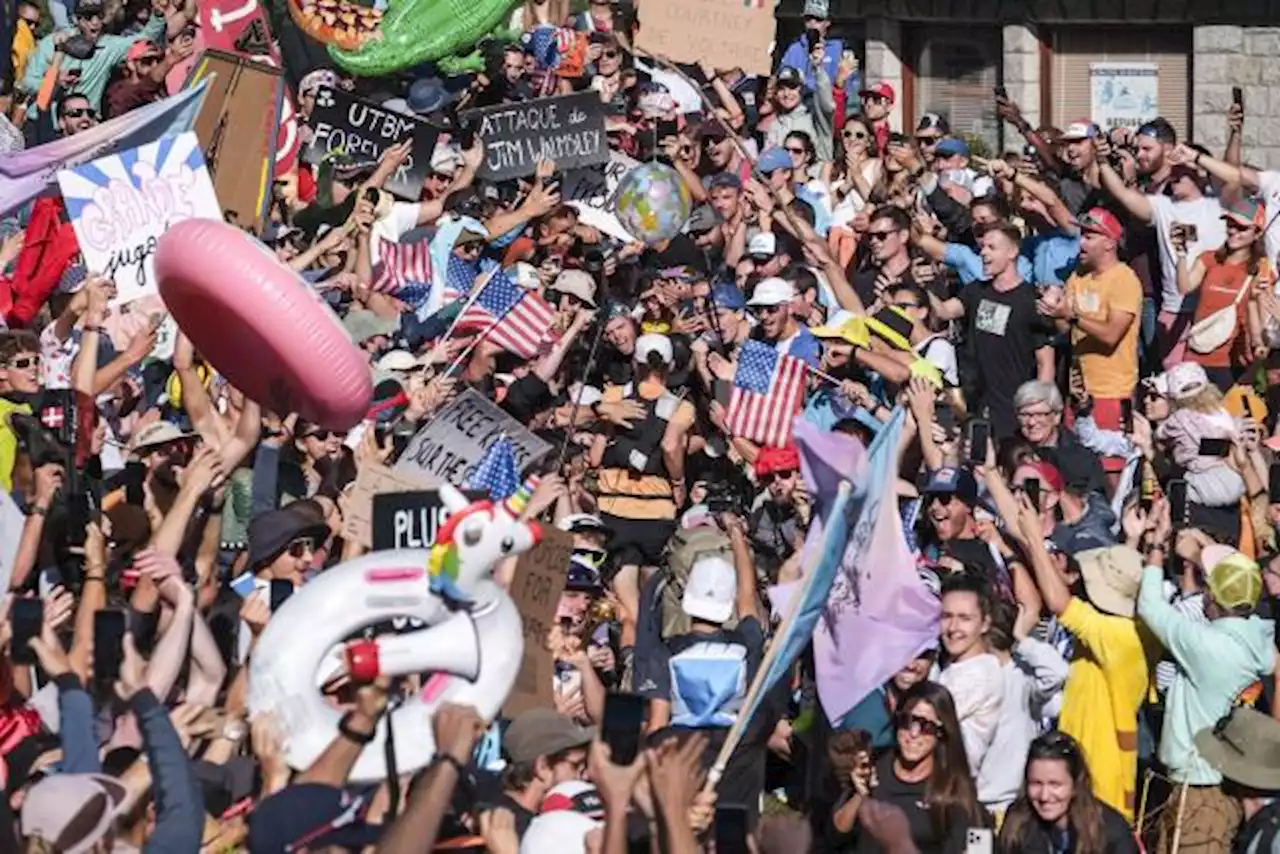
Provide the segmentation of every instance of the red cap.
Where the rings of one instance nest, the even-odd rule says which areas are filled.
[[[1019,468],[1026,468],[1034,470],[1042,484],[1055,492],[1062,492],[1065,486],[1064,478],[1058,468],[1051,463],[1041,460],[1034,460],[1023,463]]]
[[[859,94],[861,98],[867,95],[874,95],[888,100],[892,105],[896,100],[896,92],[892,85],[886,82],[881,81],[862,89]]]
[[[1078,219],[1078,224],[1083,230],[1100,234],[1118,242],[1123,239],[1123,228],[1116,216],[1104,208],[1096,207],[1091,209]]]
[[[149,54],[159,56],[161,52],[158,46],[154,43],[144,39],[133,43],[129,48],[126,57],[130,61],[135,61]]]
[[[797,449],[790,445],[782,448],[765,447],[760,450],[754,465],[755,474],[760,477],[781,471],[793,471],[799,468],[799,457]]]

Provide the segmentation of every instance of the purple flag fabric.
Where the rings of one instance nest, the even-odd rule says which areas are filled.
[[[208,81],[202,81],[197,86],[160,101],[138,108],[73,136],[64,137],[41,146],[10,154],[0,160],[0,215],[5,215],[41,194],[50,185],[56,186],[57,171],[118,152],[139,147],[167,135],[174,135],[191,130],[202,105]]]
[[[856,516],[837,521],[817,518],[809,531],[803,564],[807,573],[815,570],[820,559],[823,523],[847,524],[851,527],[844,557],[828,596],[826,609],[813,634],[818,696],[830,721],[837,725],[852,708],[922,651],[938,643],[940,604],[921,579],[903,534],[896,492],[896,448],[889,449],[888,459],[871,459],[857,438],[826,432],[807,422],[797,421],[795,436],[801,455],[801,468],[809,493],[817,498],[819,508],[834,507],[840,480],[845,479],[866,491]]]

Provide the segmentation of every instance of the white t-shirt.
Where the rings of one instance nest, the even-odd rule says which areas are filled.
[[[1259,171],[1259,193],[1263,199],[1268,220],[1268,227],[1265,235],[1267,256],[1274,264],[1280,255],[1280,220],[1275,215],[1280,209],[1280,171]]]
[[[1202,252],[1217,250],[1226,240],[1225,225],[1222,220],[1222,209],[1218,199],[1207,197],[1192,201],[1176,201],[1166,196],[1157,194],[1147,196],[1153,210],[1153,222],[1158,234],[1163,282],[1161,311],[1180,314],[1185,297],[1178,291],[1176,279],[1176,258],[1170,235],[1173,224],[1195,224],[1198,233],[1196,242],[1187,242],[1188,258],[1197,258]]]
[[[981,768],[984,759],[993,742],[1000,717],[1005,691],[1003,666],[997,657],[989,653],[978,655],[965,661],[953,663],[941,671],[938,681],[952,693],[970,768]]]
[[[853,186],[852,182],[846,178],[840,178],[831,185],[833,198],[846,190],[849,190],[832,209],[832,226],[848,225],[857,213],[861,212],[866,207],[867,203]],[[862,175],[868,186],[874,188],[879,180],[882,168],[880,159],[873,159],[862,163]]]
[[[394,202],[387,216],[375,221],[371,228],[370,253],[370,264],[375,267],[381,260],[381,245],[383,241],[397,243],[402,235],[417,227],[420,204],[411,202]]]
[[[954,387],[959,386],[958,361],[954,344],[943,335],[935,335],[917,345],[915,349],[918,355],[938,368],[942,373],[947,384]]]

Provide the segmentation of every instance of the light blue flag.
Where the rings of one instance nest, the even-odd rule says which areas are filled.
[[[770,688],[787,674],[791,666],[811,640],[827,608],[832,589],[841,574],[842,563],[852,532],[861,532],[874,523],[886,494],[892,499],[897,473],[898,447],[905,420],[904,410],[898,406],[889,422],[874,439],[867,453],[861,477],[856,485],[847,480],[822,497],[828,499],[821,508],[823,519],[844,520],[845,524],[826,524],[817,551],[806,549],[805,563],[812,565],[796,588],[786,592],[789,607],[782,608],[788,614],[795,608],[794,617],[784,622],[783,632],[771,642],[780,647],[755,685],[739,717],[740,722],[749,720]]]
[[[131,111],[79,133],[0,158],[0,215],[4,215],[34,198],[51,186],[56,188],[58,171],[119,152],[137,148],[162,138],[191,130],[202,106],[208,86],[208,79],[194,87],[167,98]]]

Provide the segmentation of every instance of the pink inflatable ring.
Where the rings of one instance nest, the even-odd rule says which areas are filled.
[[[329,307],[293,272],[252,236],[222,221],[195,218],[175,224],[158,241],[154,263],[160,294],[178,325],[212,366],[248,397],[282,416],[292,412],[335,431],[349,429],[364,417],[372,396],[372,377],[368,362]]]

